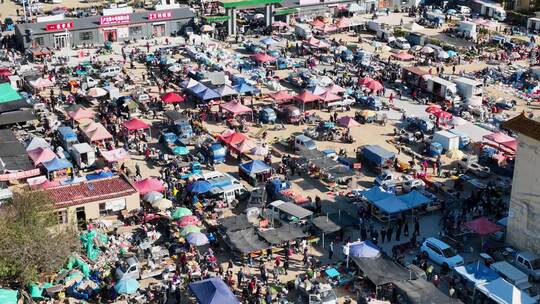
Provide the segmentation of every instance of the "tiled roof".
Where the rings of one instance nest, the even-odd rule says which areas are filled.
[[[66,185],[47,189],[46,192],[54,202],[54,207],[57,208],[79,205],[92,202],[105,200],[122,197],[136,193],[137,191],[125,177],[121,176],[116,176],[109,178],[96,180],[70,185]]]
[[[527,118],[523,112],[522,114],[510,119],[502,124],[502,127],[531,138],[540,141],[540,122],[532,119]]]

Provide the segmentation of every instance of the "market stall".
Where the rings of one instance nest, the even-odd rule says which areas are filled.
[[[254,160],[249,162],[239,165],[239,174],[241,178],[247,181],[254,186],[262,182],[266,182],[272,173],[272,167],[268,165],[262,161],[258,160]]]

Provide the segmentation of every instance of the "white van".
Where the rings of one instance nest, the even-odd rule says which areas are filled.
[[[391,31],[386,29],[378,29],[376,35],[377,39],[381,40],[381,41],[389,43],[393,43],[396,39]]]
[[[107,66],[109,67],[105,67],[101,70],[100,77],[101,78],[110,78],[115,77],[118,75],[119,75],[122,70],[119,66]]]
[[[235,199],[240,197],[241,196],[247,191],[243,185],[239,184],[232,184],[227,186],[219,187],[215,187],[210,190],[210,194],[217,197],[221,198],[224,202],[228,203],[232,203]]]

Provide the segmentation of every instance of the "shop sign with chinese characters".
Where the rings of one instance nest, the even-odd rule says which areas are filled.
[[[46,31],[56,31],[67,30],[72,29],[74,25],[73,21],[67,21],[69,22],[65,22],[50,24],[46,24],[46,28],[45,26]]]
[[[121,14],[123,15],[104,16],[100,17],[100,25],[110,25],[125,24],[129,24],[131,21],[131,15],[129,14]]]
[[[148,20],[161,20],[168,19],[172,18],[172,12],[170,11],[165,11],[163,12],[156,12],[148,13]]]

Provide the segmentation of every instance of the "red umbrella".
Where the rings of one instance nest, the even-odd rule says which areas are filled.
[[[200,223],[199,219],[195,216],[191,215],[187,216],[185,216],[181,218],[178,222],[178,225],[181,227],[192,226],[196,226]]]
[[[277,59],[265,53],[258,53],[251,56],[251,58],[255,61],[260,63],[264,63],[274,61]]]
[[[167,104],[174,103],[184,102],[185,98],[180,95],[176,93],[170,92],[161,96],[161,100]]]
[[[425,110],[427,113],[434,114],[438,113],[442,111],[443,111],[440,106],[436,105],[432,105],[428,106]]]
[[[374,81],[375,80],[370,77],[365,77],[361,79],[360,79],[358,83],[365,86],[369,84],[369,83]]]
[[[374,80],[374,81],[371,82],[367,84],[367,88],[375,92],[379,91],[383,89],[383,85],[379,82]]]

